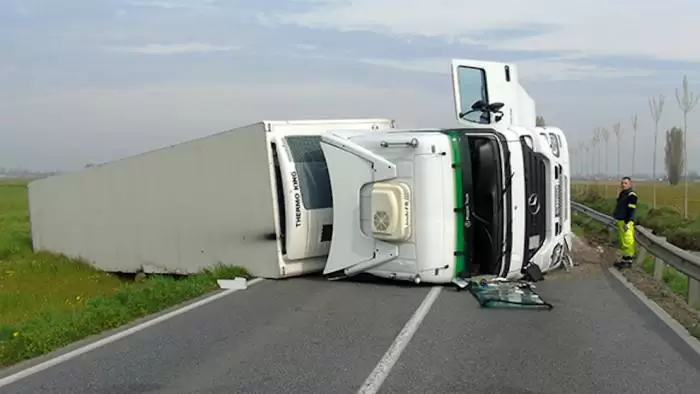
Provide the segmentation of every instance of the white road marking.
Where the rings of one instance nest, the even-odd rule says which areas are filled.
[[[0,388],[16,382],[20,380],[64,362],[81,355],[121,339],[179,315],[224,297],[234,292],[238,291],[238,289],[230,289],[218,293],[147,321],[130,328],[63,354],[0,379]],[[256,278],[248,282],[248,287],[260,282],[264,278]]]
[[[359,390],[357,394],[372,394],[377,393],[382,384],[419,327],[441,292],[442,288],[435,286],[431,290],[406,324],[397,336],[387,351]]]

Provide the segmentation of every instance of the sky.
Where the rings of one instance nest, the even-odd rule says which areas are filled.
[[[700,96],[699,0],[636,1],[604,0],[502,0],[494,3],[466,0],[73,0],[0,0],[0,167],[42,170],[75,170],[89,163],[105,162],[263,120],[369,117],[395,118],[400,128],[456,126],[449,63],[454,58],[511,62],[518,67],[522,84],[536,101],[538,113],[551,125],[563,129],[573,147],[590,142],[593,128],[622,122],[621,173],[631,172],[631,117],[636,113],[639,120],[635,171],[652,171],[653,124],[648,99],[661,94],[666,97],[661,123],[662,130],[683,123],[675,92],[687,74],[691,91]],[[700,148],[700,104],[688,117],[689,153]],[[609,173],[617,174],[615,136],[610,138]],[[700,156],[691,156],[689,169],[700,170]],[[656,165],[663,169],[663,134]]]

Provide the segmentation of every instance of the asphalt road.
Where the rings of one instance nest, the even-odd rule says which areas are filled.
[[[267,281],[236,293],[31,376],[0,389],[0,393],[92,393],[356,393],[431,288],[378,283],[329,282],[320,278],[280,281]],[[590,277],[544,281],[538,287],[540,294],[556,306],[553,311],[509,310],[481,310],[469,293],[445,288],[379,390],[388,393],[636,393],[695,392],[700,384],[700,358],[694,353],[620,284],[602,273]]]
[[[461,392],[518,394],[531,393],[695,393],[700,383],[700,358],[620,283],[602,273],[594,277],[544,282],[538,285],[538,292],[556,307],[552,311],[500,310],[482,310],[463,293],[444,291],[382,387],[382,392],[393,393]]]

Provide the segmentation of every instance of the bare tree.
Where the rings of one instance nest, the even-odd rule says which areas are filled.
[[[601,142],[602,140],[601,129],[598,127],[594,129],[594,133],[593,137],[592,142],[593,147],[598,147],[597,152],[597,170],[595,167],[594,169],[596,172],[596,177],[600,176],[601,170],[601,152],[602,146]]]
[[[546,125],[546,123],[544,118],[545,117],[537,115],[539,116],[536,116],[536,126],[539,127],[545,127]]]
[[[586,145],[584,141],[580,141],[577,148],[579,158],[580,162],[579,164],[580,168],[580,175],[583,177],[585,173],[585,157]]]
[[[633,134],[632,139],[633,143],[632,150],[632,160],[631,171],[630,176],[635,176],[636,164],[636,145],[637,137],[638,123],[638,119],[637,114],[634,114],[631,119],[631,122],[633,130]]]
[[[591,177],[595,178],[596,171],[595,164],[599,161],[597,160],[596,159],[597,147],[597,143],[596,138],[594,135],[589,142],[589,150],[591,157],[590,163],[589,165],[589,169]]]
[[[683,129],[683,164],[685,188],[684,195],[684,217],[688,218],[688,174],[687,151],[687,116],[694,108],[698,101],[698,97],[694,93],[689,91],[689,86],[687,76],[684,75],[682,84],[683,92],[683,96],[681,97],[677,88],[675,91],[679,107],[684,114]]]
[[[588,142],[590,143],[585,144],[584,147],[586,164],[585,167],[586,167],[585,171],[587,178],[593,172],[591,169],[592,165],[594,162],[594,160],[589,160],[590,157],[589,154],[592,154],[592,143]],[[590,183],[586,182],[585,190],[587,194],[589,190],[589,184]]]
[[[605,144],[605,171],[604,173],[606,177],[609,176],[609,144],[610,133],[608,129],[604,127],[602,127],[600,132],[603,140]],[[604,188],[604,196],[607,197],[608,184],[605,181]]]
[[[624,129],[622,127],[620,122],[617,122],[617,123],[613,125],[613,131],[616,137],[617,149],[617,175],[618,179],[619,179],[621,175],[620,162],[620,155],[621,139],[624,133]]]
[[[659,125],[664,106],[665,98],[663,95],[659,95],[658,98],[653,97],[649,99],[649,104],[651,115],[655,123],[654,136],[653,168],[653,198],[652,207],[657,208],[657,171],[657,165],[658,143]]]
[[[585,155],[586,159],[585,172],[587,176],[591,174],[592,173],[591,168],[593,161],[588,159],[591,157],[589,156],[592,152],[592,148],[590,143],[587,144],[585,144],[585,148],[584,149],[586,154]]]
[[[592,158],[590,167],[591,171],[592,178],[595,184],[594,189],[598,193],[598,181],[597,177],[598,173],[596,171],[596,167],[595,163],[597,163],[599,169],[600,163],[600,150],[595,148],[598,148],[599,140],[598,130],[597,128],[593,130],[593,136],[590,142]],[[597,160],[595,159],[597,155]]]
[[[674,127],[666,131],[665,160],[664,160],[669,183],[674,186],[679,183],[683,172],[684,161],[683,156],[684,137],[681,129],[677,127]]]

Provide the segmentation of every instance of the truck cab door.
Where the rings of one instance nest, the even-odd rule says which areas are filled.
[[[459,122],[470,127],[492,128],[498,125],[508,126],[516,124],[527,126],[519,121],[522,116],[521,104],[525,106],[534,106],[534,102],[521,87],[518,81],[517,69],[515,65],[506,63],[485,61],[461,59],[452,59],[452,77],[456,115]],[[474,104],[481,100],[487,104],[502,103],[503,107],[499,110],[503,114],[475,111],[470,112]],[[532,111],[534,116],[534,107]]]

